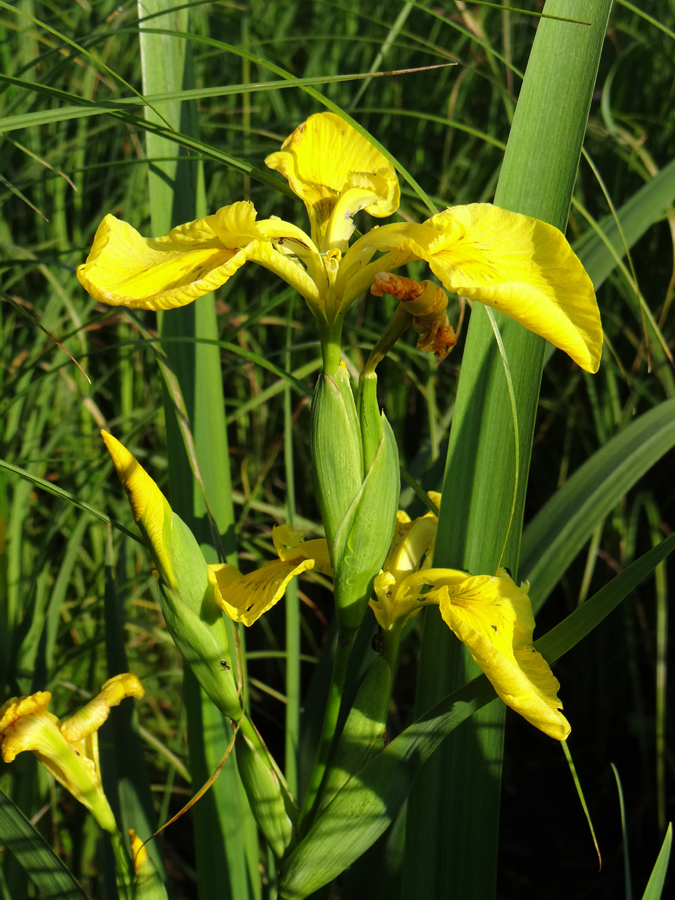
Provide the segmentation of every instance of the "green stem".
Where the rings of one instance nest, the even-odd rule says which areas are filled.
[[[116,881],[119,897],[123,900],[132,900],[133,866],[130,856],[123,844],[120,833],[118,831],[109,833],[115,860]]]
[[[333,376],[336,374],[341,358],[341,338],[343,322],[341,318],[331,324],[319,323],[320,336],[324,370],[328,375]]]
[[[302,834],[315,808],[333,744],[351,650],[357,629],[344,629],[338,631],[338,639],[328,695],[316,759],[300,815],[300,830]]]
[[[382,632],[382,655],[389,665],[391,669],[395,674],[399,647],[402,630],[402,622],[396,622],[393,628],[390,630]]]
[[[286,706],[285,733],[285,775],[289,790],[296,797],[298,792],[297,757],[299,739],[300,695],[300,610],[297,586],[295,579],[287,586],[285,607],[286,615]],[[295,528],[295,492],[293,448],[293,402],[290,386],[286,385],[284,393],[284,461],[287,490],[287,514],[289,526]],[[287,315],[285,366],[287,371],[292,371],[292,331],[294,298],[291,298]]]

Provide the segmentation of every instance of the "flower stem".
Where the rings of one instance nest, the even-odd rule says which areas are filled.
[[[308,825],[315,808],[333,744],[351,650],[357,629],[340,629],[338,635],[336,651],[317,754],[311,778],[303,804],[300,819],[300,832],[304,832],[304,826]]]
[[[319,323],[319,327],[324,370],[328,375],[334,376],[337,371],[341,357],[341,346],[342,318],[330,324]]]

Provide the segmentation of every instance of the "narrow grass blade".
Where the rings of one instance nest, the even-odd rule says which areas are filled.
[[[607,216],[598,223],[598,231],[592,229],[575,242],[574,248],[589,274],[597,290],[603,283],[626,253],[664,213],[669,205],[675,200],[675,160],[673,160],[633,195],[617,212],[620,229],[613,216]]]
[[[142,841],[147,841],[157,828],[148,770],[145,762],[144,749],[139,733],[138,714],[134,704],[129,703],[112,710],[110,720],[111,748],[103,747],[104,763],[102,768],[106,793],[125,831],[132,827]],[[125,631],[125,599],[117,584],[124,576],[126,565],[125,555],[122,551],[116,570],[113,564],[112,535],[110,529],[106,546],[106,561],[104,603],[106,657],[109,678],[130,670],[124,641]],[[162,841],[150,840],[146,847],[161,878],[165,879]]]
[[[580,467],[551,498],[524,530],[520,562],[521,576],[530,582],[530,594],[535,613],[543,604],[572,561],[590,537],[594,529],[633,485],[664,455],[675,446],[675,400],[667,400],[647,412],[619,433]]]
[[[233,553],[233,515],[219,352],[215,343],[218,338],[214,298],[210,294],[188,307],[161,316],[160,333],[169,362],[183,396],[192,436],[193,459],[188,458],[171,396],[165,391],[167,442],[172,505],[195,533],[209,563],[219,559],[202,491],[191,474],[199,469],[220,542],[229,556]],[[227,761],[216,785],[194,809],[199,892],[202,898],[222,897],[242,900],[259,895],[257,835],[248,808],[243,801],[233,754]],[[157,158],[156,169],[149,170],[153,233],[164,233],[172,226],[204,214],[205,201],[201,165],[190,160],[164,159],[176,151],[161,137],[148,131],[147,137],[149,156]],[[144,92],[157,93],[191,87],[191,45],[183,39],[187,28],[187,8],[153,20],[169,30],[140,34]],[[202,784],[211,776],[229,744],[223,719],[186,671],[186,702],[193,783]],[[196,136],[198,129],[195,106],[174,101],[161,108],[164,116],[183,132]],[[166,6],[159,0],[141,3],[141,15],[163,13]],[[202,339],[212,343],[197,350],[197,342]],[[174,338],[191,339],[191,343],[173,343]],[[238,814],[237,827],[233,827],[233,806]],[[154,115],[146,110],[149,122]]]

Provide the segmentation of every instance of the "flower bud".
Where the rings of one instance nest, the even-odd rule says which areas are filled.
[[[341,629],[358,629],[366,609],[373,581],[387,554],[393,533],[400,485],[397,445],[388,422],[377,406],[375,373],[364,379],[359,395],[358,414],[346,369],[341,365],[334,379],[324,373],[318,385],[312,410],[312,449],[320,502],[334,573],[336,614]]]
[[[235,746],[239,773],[246,791],[250,807],[260,831],[277,858],[281,858],[290,844],[293,834],[293,827],[278,776],[258,751],[252,740],[240,730],[237,734]]]
[[[223,714],[235,720],[240,719],[242,711],[230,659],[229,643],[221,610],[216,599],[217,586],[195,538],[189,528],[173,511],[157,485],[123,445],[108,433],[101,433],[129,499],[135,519],[148,544],[159,573],[161,605],[167,628],[186,662],[190,665],[204,690]]]

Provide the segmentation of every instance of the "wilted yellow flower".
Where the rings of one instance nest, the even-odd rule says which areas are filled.
[[[100,694],[71,717],[62,721],[48,711],[51,693],[42,691],[32,695],[10,699],[0,709],[0,738],[3,760],[10,764],[20,752],[32,751],[49,773],[92,813],[101,827],[110,832],[116,832],[115,819],[102,788],[98,746],[98,729],[107,718],[111,707],[116,706],[126,697],[142,698],[144,692],[139,679],[130,672],[113,677],[105,683]]]
[[[399,513],[396,535],[389,555],[374,584],[375,596],[370,603],[379,624],[386,632],[397,629],[427,606],[438,605],[444,621],[466,646],[503,701],[533,725],[555,739],[565,740],[570,732],[570,726],[561,711],[562,707],[557,695],[560,686],[547,663],[533,645],[534,619],[526,585],[517,586],[505,569],[499,569],[495,576],[482,575],[474,576],[459,570],[431,567],[438,520],[432,512],[411,522],[405,513]],[[439,495],[431,495],[437,506]]]
[[[310,234],[276,217],[258,221],[253,203],[242,201],[222,208],[213,215],[182,225],[158,238],[143,238],[132,226],[108,214],[98,228],[88,260],[78,268],[78,278],[89,294],[103,303],[158,310],[182,306],[222,285],[249,260],[275,272],[302,295],[318,320],[324,335],[340,325],[347,310],[363,292],[370,289],[378,272],[391,272],[414,260],[425,260],[446,289],[499,310],[568,353],[584,370],[597,372],[603,344],[599,313],[590,279],[561,232],[546,223],[483,203],[449,208],[421,223],[395,223],[372,229],[349,246],[354,227],[352,218],[360,209],[375,217],[391,216],[399,206],[399,185],[393,166],[372,144],[336,114],[319,113],[306,120],[265,163],[288,179],[291,189],[304,201],[310,221]]]

